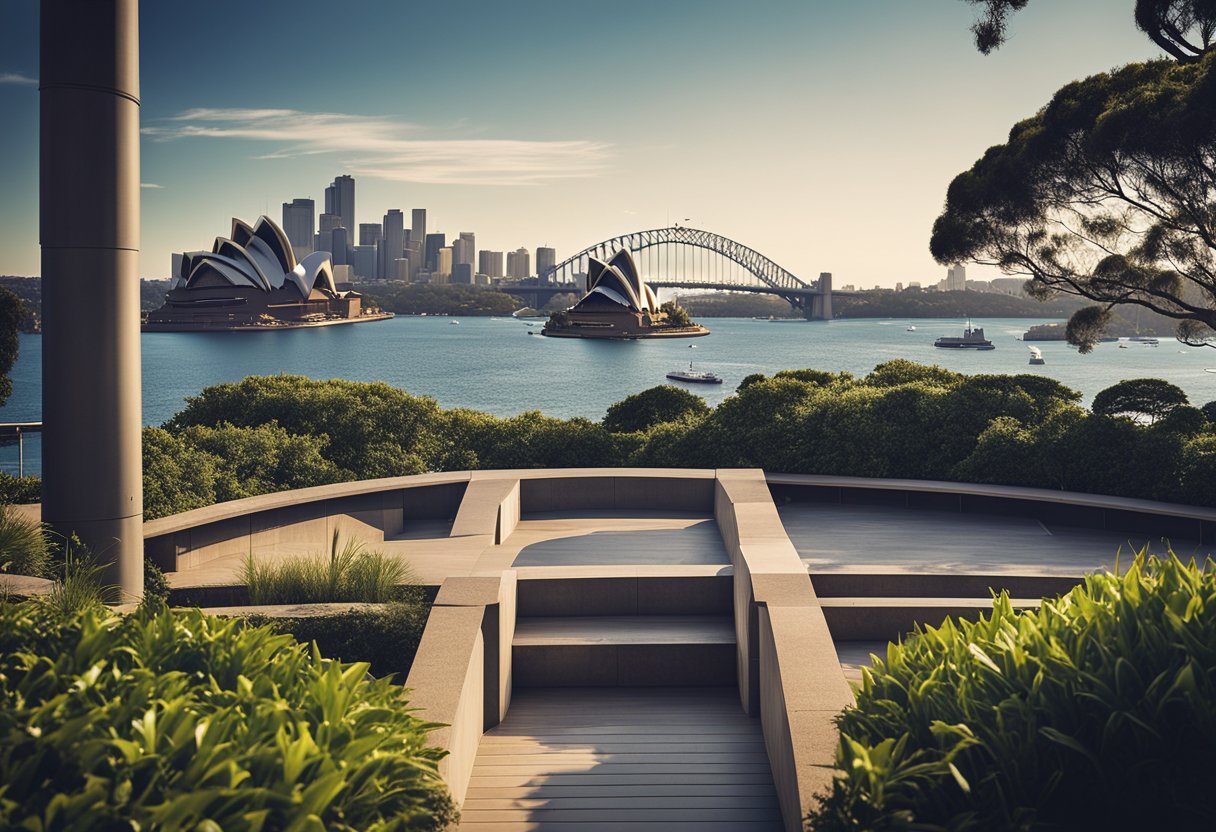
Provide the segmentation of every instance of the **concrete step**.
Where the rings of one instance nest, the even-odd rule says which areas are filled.
[[[736,684],[736,658],[734,624],[728,616],[582,616],[518,618],[512,649],[513,683],[516,687],[575,687],[728,686]]]
[[[730,616],[733,611],[733,576],[729,566],[684,565],[680,566],[658,566],[551,568],[530,567],[518,569],[517,614],[522,617],[642,616],[667,615],[690,616]]]

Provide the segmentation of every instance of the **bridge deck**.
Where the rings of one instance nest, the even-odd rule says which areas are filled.
[[[783,828],[759,721],[743,714],[734,689],[555,689],[517,690],[505,720],[482,738],[463,809],[462,830],[499,830],[503,832],[619,829],[637,832],[652,830],[739,830],[745,832]]]

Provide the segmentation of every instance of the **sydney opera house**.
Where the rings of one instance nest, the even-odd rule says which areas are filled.
[[[555,337],[605,338],[693,337],[710,334],[707,329],[698,325],[674,326],[661,309],[655,292],[643,281],[629,252],[622,248],[606,263],[594,257],[588,258],[586,295],[566,311],[553,313],[543,329],[543,335]]]
[[[392,315],[363,306],[361,294],[351,291],[337,291],[329,252],[313,252],[298,262],[283,229],[264,215],[252,226],[234,217],[230,237],[217,237],[210,251],[188,252],[174,257],[174,273],[164,306],[150,313],[142,328],[148,331],[233,330],[260,328],[315,326],[383,319]]]

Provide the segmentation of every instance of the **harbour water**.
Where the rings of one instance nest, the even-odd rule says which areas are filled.
[[[465,407],[505,416],[536,409],[553,416],[600,419],[608,406],[626,396],[666,382],[665,373],[692,364],[723,377],[723,385],[686,385],[714,406],[733,392],[744,375],[807,367],[863,375],[882,362],[899,357],[969,373],[1031,373],[1051,377],[1082,393],[1087,404],[1098,391],[1125,378],[1158,377],[1180,386],[1197,406],[1216,398],[1216,350],[1188,347],[1164,337],[1159,346],[1103,344],[1084,357],[1063,342],[1037,342],[1046,364],[1030,367],[1027,345],[1017,339],[1035,319],[974,319],[997,348],[986,352],[935,349],[932,342],[941,335],[960,335],[965,322],[956,319],[795,321],[776,322],[741,319],[707,319],[712,335],[688,340],[596,341],[540,337],[541,322],[501,318],[465,318],[399,317],[392,320],[348,326],[254,333],[146,333],[142,337],[144,423],[162,424],[205,387],[254,375],[284,373],[387,383],[435,399],[444,407]],[[0,421],[38,421],[41,416],[41,336],[22,336],[20,355],[12,373],[13,393],[0,415]],[[29,437],[25,449],[26,471],[39,471],[40,449],[37,437]],[[0,469],[16,472],[17,447],[0,448]]]

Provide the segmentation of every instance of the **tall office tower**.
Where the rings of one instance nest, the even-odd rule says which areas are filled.
[[[340,215],[342,226],[353,231],[356,227],[355,214],[355,181],[350,175],[343,175],[336,178],[331,185],[325,189],[325,212]]]
[[[532,274],[531,269],[531,255],[527,248],[521,248],[507,254],[507,276],[514,279],[523,279],[528,277]]]
[[[475,234],[472,232],[460,232],[458,240],[453,241],[453,264],[468,264],[471,266],[475,261],[476,254],[475,239]]]
[[[947,275],[945,287],[946,291],[964,291],[966,288],[966,274],[964,265],[961,264],[949,267]]]
[[[553,273],[556,262],[556,253],[554,248],[548,247],[538,247],[536,250],[536,272],[539,282],[543,284],[551,282],[553,278]]]
[[[474,285],[474,271],[471,263],[455,263],[452,268],[452,272],[450,280],[451,284],[470,285]]]
[[[376,275],[376,256],[377,250],[375,245],[361,245],[348,247],[348,257],[354,273],[358,277],[362,279],[374,279]]]
[[[383,216],[383,234],[381,242],[382,254],[379,276],[388,279],[395,279],[395,261],[403,256],[404,248],[404,215],[400,209],[391,209]]]
[[[316,230],[315,217],[315,201],[310,199],[296,198],[290,203],[282,203],[283,229],[296,254],[297,258],[301,258],[311,252],[313,245],[313,236]]]
[[[445,277],[450,276],[452,272],[453,260],[453,251],[451,247],[444,247],[438,250],[437,256],[436,267],[433,271],[436,275],[441,275]]]
[[[432,233],[426,235],[424,251],[425,259],[425,266],[428,271],[437,272],[438,253],[446,244],[446,235],[442,233]]]
[[[378,241],[382,239],[383,235],[383,228],[382,224],[374,223],[360,223],[358,228],[359,240],[358,244],[361,246],[375,246]]]
[[[504,276],[503,268],[504,260],[503,252],[499,251],[482,250],[478,256],[478,272],[487,276],[500,278]]]
[[[331,261],[334,266],[343,265],[349,265],[348,244],[349,237],[348,230],[344,227],[339,226],[331,231],[331,243],[330,247],[331,257]]]
[[[427,224],[427,209],[414,208],[411,213],[411,240],[419,242],[423,249],[425,246],[425,241],[427,234],[426,228]],[[412,267],[418,268],[422,265],[418,263],[411,263]]]
[[[409,260],[410,271],[408,277],[411,282],[417,279],[418,273],[421,269],[422,263],[422,244],[416,240],[410,239],[405,243],[404,250],[404,254]]]
[[[325,212],[320,215],[319,220],[319,230],[321,234],[326,235],[330,233],[334,228],[343,227],[341,215]]]

